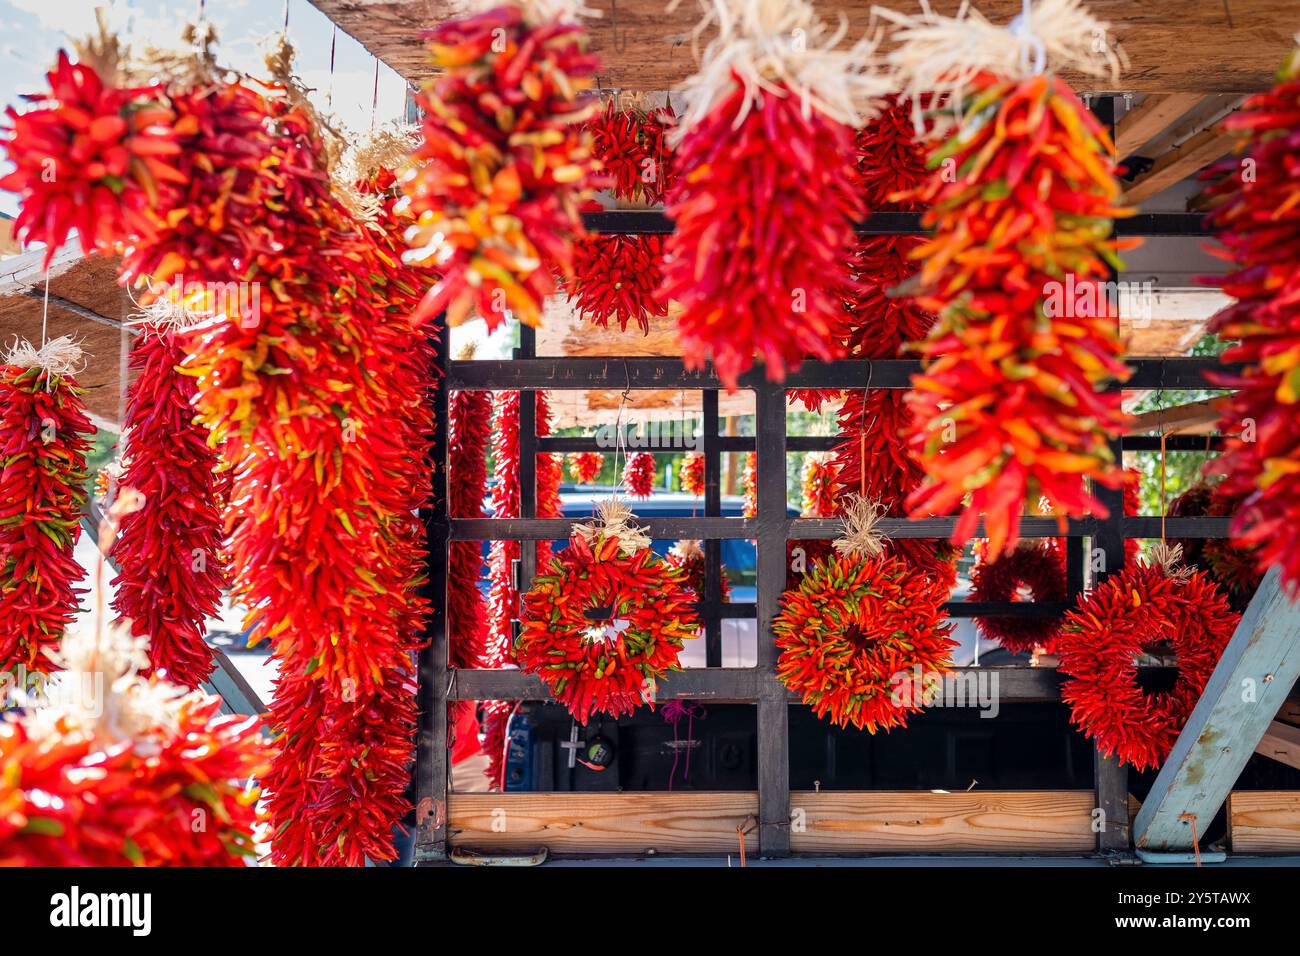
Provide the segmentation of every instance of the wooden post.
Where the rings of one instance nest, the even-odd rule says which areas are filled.
[[[416,788],[416,836],[415,861],[417,865],[447,860],[448,722],[448,647],[446,601],[450,543],[450,531],[446,480],[449,389],[440,381],[433,395],[435,428],[432,462],[432,506],[426,510],[425,523],[428,545],[426,592],[431,602],[426,644],[418,658],[420,712],[417,730]],[[450,330],[440,317],[434,362],[438,375],[445,380],[449,360]]]
[[[1140,853],[1185,853],[1193,848],[1193,829],[1201,835],[1223,805],[1249,757],[1253,753],[1300,674],[1300,605],[1284,592],[1276,566],[1265,576],[1136,818],[1135,841]]]

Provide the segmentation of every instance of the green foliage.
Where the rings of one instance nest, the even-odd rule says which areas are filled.
[[[1170,451],[1165,455],[1164,482],[1165,508],[1174,499],[1200,480],[1205,463],[1215,456],[1204,451]],[[1150,515],[1161,515],[1161,454],[1157,451],[1131,453],[1139,478],[1140,513]],[[1222,390],[1196,389],[1157,389],[1142,397],[1130,410],[1135,415],[1179,406],[1216,397],[1225,394]],[[1206,334],[1188,352],[1188,356],[1215,356],[1220,354],[1231,344],[1211,334]]]

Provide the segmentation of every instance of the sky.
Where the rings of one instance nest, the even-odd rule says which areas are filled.
[[[104,7],[115,32],[126,39],[173,45],[186,21],[198,17],[200,0],[12,0],[0,1],[0,105],[21,107],[20,94],[45,89],[44,74],[68,40],[95,30],[95,8]],[[346,128],[360,132],[370,128],[375,87],[375,59],[345,32],[337,31],[333,74],[330,69],[330,48],[334,25],[306,0],[289,0],[289,37],[297,51],[297,73],[310,89],[317,107],[325,109],[332,89],[332,110]],[[218,41],[216,52],[221,63],[256,74],[263,74],[261,44],[281,31],[285,12],[283,0],[212,0],[205,4],[205,17],[215,25]],[[379,66],[378,106],[372,113],[379,123],[402,117],[407,89],[401,77],[381,62]],[[0,192],[0,211],[13,216],[17,209],[14,194]]]

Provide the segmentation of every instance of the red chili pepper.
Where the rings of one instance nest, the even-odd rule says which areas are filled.
[[[29,671],[48,673],[54,667],[45,650],[54,648],[77,613],[81,591],[76,586],[85,574],[73,554],[81,533],[80,517],[85,506],[87,474],[85,455],[95,430],[87,415],[76,380],[35,367],[0,366],[0,501],[4,510],[0,517],[0,673],[22,665]]]
[[[1223,354],[1224,361],[1245,363],[1242,375],[1217,377],[1217,383],[1237,390],[1221,402],[1220,431],[1227,437],[1223,454],[1206,469],[1225,474],[1224,493],[1243,497],[1232,527],[1236,547],[1253,551],[1260,574],[1276,564],[1289,588],[1300,591],[1300,546],[1293,531],[1300,519],[1300,327],[1296,278],[1300,265],[1300,186],[1294,174],[1296,144],[1300,129],[1300,58],[1293,51],[1273,88],[1251,97],[1223,123],[1226,130],[1240,135],[1238,150],[1215,169],[1223,177],[1206,191],[1216,204],[1210,218],[1234,270],[1214,282],[1236,301],[1214,318],[1210,329],[1225,339],[1240,341]]]

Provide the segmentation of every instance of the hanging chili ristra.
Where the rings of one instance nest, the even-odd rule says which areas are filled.
[[[836,497],[834,493],[836,481],[836,468],[833,462],[823,455],[809,454],[805,458],[801,471],[802,492],[801,497],[801,512],[804,517],[832,517],[836,510]]]
[[[743,491],[742,513],[743,517],[749,518],[756,517],[758,508],[757,501],[758,490],[757,483],[757,452],[749,452],[745,454],[741,479]]]
[[[1012,30],[932,15],[916,19],[886,14],[905,25],[891,56],[908,93],[947,95],[946,107],[961,115],[960,127],[930,152],[931,179],[907,196],[926,205],[923,222],[934,235],[910,253],[921,264],[916,301],[939,315],[938,324],[921,347],[925,370],[913,379],[909,440],[927,474],[927,482],[908,499],[914,517],[948,513],[966,502],[951,540],[959,545],[973,534],[982,513],[993,557],[1015,548],[1023,506],[1046,495],[1061,516],[1105,515],[1081,478],[1118,488],[1124,479],[1109,445],[1126,427],[1119,391],[1106,391],[1108,383],[1126,377],[1117,320],[1103,289],[1110,268],[1120,268],[1116,252],[1132,244],[1112,239],[1110,219],[1132,213],[1118,205],[1121,197],[1109,136],[1063,81],[1031,71],[1043,43],[1060,59],[1050,65],[1097,73],[1116,62],[1112,51],[1095,52],[1093,38],[1109,34],[1072,0],[1044,0],[1020,28]],[[948,132],[941,112],[935,112],[935,136]],[[1044,39],[1033,32],[1046,27],[1058,32]]]
[[[447,470],[449,511],[452,518],[478,518],[483,516],[483,501],[487,491],[486,449],[491,439],[492,392],[455,391],[449,399],[448,465]],[[480,586],[484,565],[480,543],[473,541],[453,541],[450,546],[447,595],[447,613],[449,632],[449,662],[456,667],[475,667],[482,656],[485,639],[486,610]]]
[[[78,583],[85,573],[73,556],[80,535],[88,475],[85,456],[95,429],[89,420],[73,372],[80,364],[81,351],[67,336],[51,341],[38,350],[26,342],[14,345],[0,367],[0,673],[20,666],[31,672],[48,673],[54,666],[47,654],[58,642],[78,611]]]
[[[414,720],[411,655],[420,638],[426,603],[416,592],[423,572],[422,528],[414,512],[428,494],[428,337],[405,318],[427,287],[428,274],[399,264],[395,240],[355,220],[333,193],[319,158],[325,153],[311,117],[271,87],[231,79],[204,55],[188,54],[175,82],[133,92],[132,109],[170,111],[180,176],[175,188],[159,191],[150,232],[124,236],[124,272],[154,280],[143,301],[196,286],[215,300],[205,310],[216,317],[185,333],[186,372],[196,377],[196,410],[233,472],[226,518],[232,590],[248,609],[254,640],[270,640],[282,667],[271,714],[280,747],[264,782],[272,821],[272,858],[276,863],[335,864],[393,857],[392,828],[403,813]]]
[[[64,640],[58,660],[76,686],[93,681],[103,694],[62,696],[55,702],[0,723],[0,866],[247,866],[254,854],[254,830],[263,821],[257,809],[258,791],[249,781],[265,770],[269,750],[257,718],[220,714],[221,700],[138,674],[147,659],[142,638],[133,639],[123,626],[103,636],[79,631]]]
[[[571,276],[573,244],[585,235],[579,212],[599,182],[589,137],[581,125],[598,107],[597,100],[580,96],[591,87],[597,60],[586,52],[587,36],[577,20],[578,3],[521,1],[502,4],[478,15],[445,21],[427,33],[433,67],[439,74],[417,98],[424,112],[423,143],[414,154],[421,166],[404,183],[416,224],[409,234],[411,259],[433,263],[443,275],[420,305],[420,318],[446,311],[448,326],[460,325],[474,308],[493,330],[509,313],[529,326],[539,324],[544,297],[555,291],[555,276]]]
[[[224,576],[220,556],[222,521],[216,497],[218,456],[208,443],[208,430],[195,422],[192,403],[195,392],[193,379],[177,372],[185,356],[177,326],[188,321],[183,303],[160,304],[141,326],[131,350],[131,368],[137,374],[129,389],[126,419],[126,459],[116,487],[143,496],[140,506],[123,513],[111,554],[115,567],[113,610],[128,621],[133,635],[149,638],[150,668],[163,671],[170,682],[196,689],[213,671],[212,652],[205,639],[205,621],[219,609]]]
[[[1219,203],[1209,219],[1235,269],[1215,282],[1236,301],[1213,319],[1210,329],[1224,338],[1240,340],[1222,356],[1225,361],[1245,363],[1242,375],[1218,375],[1215,382],[1237,390],[1223,401],[1219,429],[1227,438],[1223,454],[1206,469],[1225,474],[1224,492],[1244,497],[1232,526],[1236,546],[1253,549],[1260,573],[1277,564],[1289,589],[1300,593],[1300,548],[1294,530],[1300,520],[1300,276],[1300,184],[1296,177],[1295,158],[1300,140],[1300,51],[1293,49],[1271,90],[1249,97],[1240,109],[1224,120],[1224,129],[1240,136],[1237,154],[1222,163],[1223,178],[1206,192]]]
[[[667,136],[678,121],[670,105],[648,110],[636,104],[620,107],[612,97],[607,103],[604,110],[596,113],[586,122],[586,129],[591,138],[592,150],[610,180],[611,191],[617,199],[653,204],[662,202],[674,179],[674,170]]]
[[[699,452],[691,452],[684,457],[680,473],[681,489],[692,496],[698,497],[704,494],[705,486],[705,459],[703,454]]]
[[[843,52],[805,0],[711,0],[701,27],[718,26],[718,34],[706,49],[699,72],[685,84],[690,106],[675,132],[677,178],[666,199],[666,210],[676,227],[666,243],[663,294],[683,307],[678,320],[686,364],[698,368],[709,358],[728,389],[735,390],[738,375],[750,368],[756,355],[766,364],[768,377],[778,381],[808,356],[829,360],[842,354],[834,335],[840,324],[841,305],[834,290],[843,282],[843,262],[853,245],[853,225],[865,209],[852,181],[853,132],[869,99],[887,84],[864,68],[871,49],[865,43]]]
[[[653,494],[656,474],[656,465],[655,456],[648,452],[637,452],[627,457],[622,477],[623,483],[629,494],[636,498],[647,499]]]
[[[15,233],[26,242],[46,242],[46,267],[74,228],[84,251],[108,247],[128,234],[148,236],[157,223],[159,193],[185,180],[174,164],[180,151],[170,110],[145,91],[110,86],[90,67],[72,63],[61,49],[55,66],[47,75],[50,91],[23,97],[37,106],[21,114],[9,107],[10,135],[2,144],[15,169],[0,180],[0,188],[21,194],[20,208],[15,223]]]
[[[590,484],[597,478],[603,469],[605,458],[601,452],[574,452],[567,455],[567,462],[571,475],[577,484]]]

